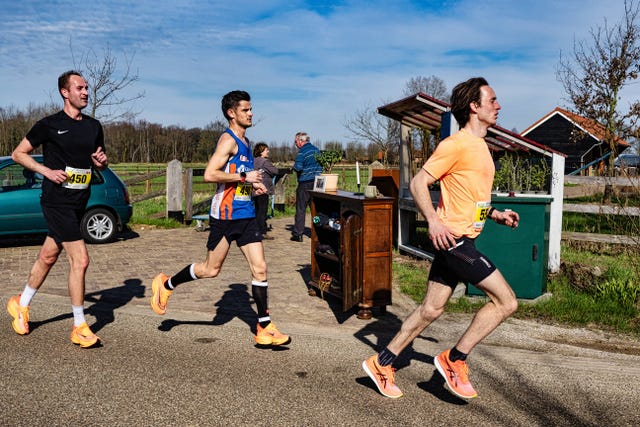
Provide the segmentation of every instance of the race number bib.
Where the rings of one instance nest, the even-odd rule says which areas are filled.
[[[474,229],[478,230],[482,230],[486,221],[488,214],[490,208],[491,202],[477,202],[474,215],[473,225]]]
[[[87,189],[90,183],[92,174],[90,169],[85,169],[73,168],[68,166],[64,169],[68,176],[68,178],[63,184],[62,182],[62,187],[79,190],[80,189]]]
[[[236,189],[234,199],[240,201],[249,201],[251,200],[252,188],[252,184],[250,183],[238,183]]]

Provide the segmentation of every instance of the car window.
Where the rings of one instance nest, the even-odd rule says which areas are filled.
[[[44,177],[40,174],[25,168],[18,164],[14,163],[0,169],[0,191],[4,192],[22,189],[28,189],[41,188]],[[103,175],[98,171],[93,168],[91,182],[92,185],[101,184],[105,182]]]
[[[30,170],[18,164],[12,164],[4,168],[0,169],[0,175],[1,191],[6,192],[24,189],[41,188],[43,177],[39,174],[37,174]]]
[[[104,178],[100,172],[94,169],[92,169],[92,172],[91,185],[101,184],[104,183]]]

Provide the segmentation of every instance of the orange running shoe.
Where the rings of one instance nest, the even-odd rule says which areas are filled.
[[[14,319],[12,322],[12,326],[14,330],[17,334],[24,335],[29,334],[29,306],[24,307],[19,305],[20,295],[9,298],[7,305],[7,309],[9,313]]]
[[[91,330],[86,322],[83,322],[79,327],[74,326],[70,338],[73,343],[78,345],[82,348],[88,348],[93,346],[100,341],[99,337],[94,334]]]
[[[152,284],[152,296],[150,302],[151,306],[155,313],[162,315],[166,313],[168,298],[174,291],[168,290],[164,287],[164,283],[170,278],[166,275],[164,273],[160,273],[154,277]]]
[[[290,336],[283,334],[278,330],[273,322],[272,322],[264,328],[261,327],[259,323],[257,326],[257,332],[254,338],[256,343],[260,345],[275,345],[275,346],[287,344],[291,342]]]
[[[468,376],[468,366],[465,361],[459,360],[455,362],[451,362],[449,358],[450,350],[446,350],[434,358],[434,363],[438,371],[444,378],[450,391],[454,394],[464,399],[474,398],[477,397],[477,393],[470,383]]]
[[[376,354],[365,360],[362,364],[364,370],[373,381],[381,394],[390,398],[398,398],[404,395],[402,392],[395,384],[395,370],[391,365],[385,366],[381,366],[378,361],[378,355]]]

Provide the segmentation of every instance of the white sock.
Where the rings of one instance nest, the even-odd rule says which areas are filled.
[[[24,289],[21,295],[19,305],[24,307],[28,307],[30,304],[32,299],[35,295],[37,293],[37,289],[32,288],[27,284]]]
[[[84,312],[84,306],[76,306],[72,305],[72,309],[74,320],[74,326],[77,327],[81,325],[82,323],[86,322]]]

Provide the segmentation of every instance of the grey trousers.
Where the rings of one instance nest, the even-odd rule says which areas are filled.
[[[307,206],[309,206],[311,198],[309,191],[313,189],[314,181],[306,181],[304,182],[299,182],[296,191],[296,210],[294,224],[292,231],[292,235],[299,236],[303,235],[305,228],[305,219]]]

